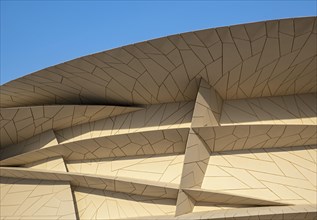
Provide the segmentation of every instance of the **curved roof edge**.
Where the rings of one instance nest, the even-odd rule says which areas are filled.
[[[168,36],[125,46],[89,55],[65,62],[30,74],[4,84],[0,87],[1,95],[1,107],[12,107],[49,104],[106,104],[141,105],[194,100],[200,78],[206,80],[219,94],[224,99],[234,99],[295,94],[316,92],[316,43],[317,21],[316,17],[305,17],[273,20],[215,28],[201,30]]]

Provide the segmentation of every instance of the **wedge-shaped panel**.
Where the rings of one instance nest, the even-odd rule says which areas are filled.
[[[171,154],[167,155],[155,155],[144,156],[122,157],[103,159],[87,160],[71,161],[67,162],[67,168],[69,172],[73,172],[87,174],[96,174],[101,176],[104,175],[117,177],[121,177],[134,178],[148,180],[158,182],[179,184],[183,165],[184,158],[183,154]]]
[[[175,212],[175,216],[179,216],[192,212],[194,208],[195,202],[195,201],[192,197],[187,194],[186,194],[181,188],[178,193],[177,200],[176,208]]]
[[[75,141],[73,142],[51,146],[44,149],[32,149],[22,154],[13,154],[14,152],[9,148],[3,154],[4,159],[0,163],[2,165],[20,165],[52,157],[62,156],[66,160],[78,160],[97,159],[112,158],[128,156],[153,155],[160,155],[178,153],[184,153],[189,129],[170,129],[166,130],[152,131],[144,132],[109,136]]]
[[[188,219],[192,218],[195,219],[194,215],[198,215],[198,216],[202,213],[206,213],[223,210],[223,211],[225,210],[229,211],[233,209],[237,209],[253,207],[249,205],[230,205],[206,202],[195,202],[195,205],[193,209],[192,213],[185,214],[184,216],[188,216]],[[183,216],[179,216],[179,219],[183,218],[181,217]]]
[[[50,148],[50,147],[58,145],[58,142],[56,138],[55,133],[51,130],[50,130],[35,136],[29,139],[18,144],[9,146],[3,149],[0,155],[1,163],[4,159],[13,157],[26,154],[26,153],[40,150]]]
[[[239,213],[239,209],[257,206],[261,206],[264,208],[271,205],[278,206],[284,205],[286,204],[264,200],[252,198],[252,196],[244,197],[246,196],[240,196],[222,193],[217,192],[209,190],[198,188],[193,188],[189,189],[183,188],[185,189],[180,190],[178,197],[179,201],[181,202],[177,203],[176,212],[176,216],[179,216],[180,219],[183,216],[187,216],[186,213],[203,212],[221,210],[226,210],[231,211],[229,210],[236,209]]]
[[[176,198],[178,190],[178,185],[170,183],[166,183],[156,182],[145,180],[141,180],[133,178],[128,178],[108,176],[102,175],[87,175],[75,173],[68,172],[54,171],[49,171],[40,169],[22,168],[0,167],[1,176],[5,177],[24,178],[30,179],[51,180],[55,180],[66,181],[70,182],[72,186],[76,186],[107,190],[117,192],[129,193],[139,195],[151,196],[163,198]]]
[[[175,212],[175,199],[166,199],[151,197],[132,195],[133,194],[116,193],[108,191],[78,187],[74,189],[74,195],[76,202],[78,211],[78,215],[80,219],[111,219],[130,218],[137,219],[146,216],[150,218],[154,216],[166,215],[173,216]]]
[[[115,135],[136,133],[140,132],[161,130],[183,128],[189,128],[191,121],[194,102],[184,102],[180,103],[173,103],[154,105],[149,105],[143,110],[105,119],[68,128],[56,132],[58,141],[62,144],[68,143],[76,141],[100,137],[105,137]]]
[[[204,176],[210,156],[210,152],[208,148],[202,139],[191,129],[189,135],[186,147],[184,163],[182,174],[181,183],[181,187],[184,188],[200,187],[203,181]]]
[[[241,207],[233,209],[229,209],[210,211],[205,212],[188,214],[188,215],[180,217],[180,219],[218,219],[216,220],[225,219],[239,220],[248,219],[283,219],[298,220],[303,219],[308,220],[312,220],[316,218],[316,208],[312,205],[297,205],[295,206],[278,206],[256,207]]]
[[[62,157],[52,157],[54,158],[49,158],[42,160],[37,161],[27,164],[26,163],[23,167],[29,168],[32,169],[42,169],[50,171],[50,170],[61,171],[67,172],[67,169],[64,161]]]
[[[316,186],[317,173],[316,156],[316,146],[308,146],[304,147],[297,147],[259,150],[247,150],[232,152],[214,153],[211,155],[205,177],[201,187],[205,189],[236,195],[256,198],[266,200],[290,204],[316,204],[317,193]]]
[[[201,202],[210,203],[211,207],[213,205],[212,204],[237,206],[242,205],[255,206],[253,205],[259,206],[280,205],[284,205],[286,204],[260,199],[252,198],[252,195],[247,196],[243,196],[233,195],[225,193],[220,193],[216,191],[202,189],[198,189],[192,188],[194,189],[182,189],[185,193],[189,195],[196,202]]]
[[[71,191],[70,185],[64,182],[52,180],[39,180],[8,178],[1,176],[0,182],[1,196],[0,209],[1,219],[36,219],[40,220],[47,219],[76,219],[76,214]]]
[[[189,129],[173,129],[152,131],[140,132],[128,134],[122,134],[90,139],[81,140],[69,143],[62,144],[57,148],[63,148],[66,153],[64,156],[67,160],[71,160],[94,159],[99,158],[120,157],[127,156],[150,155],[157,155],[175,153],[184,153]]]
[[[317,140],[316,125],[242,125],[240,126],[225,126],[219,127],[195,128],[195,130],[208,146],[212,152],[216,152],[237,150],[246,149],[269,148],[297,146],[317,144]]]
[[[1,194],[4,193],[1,197],[0,207],[1,209],[1,218],[6,219],[7,216],[10,219],[57,219],[55,218],[64,219],[76,219],[77,214],[72,194],[72,190],[68,181],[61,181],[56,178],[51,180],[28,178],[31,176],[25,175],[22,179],[2,177],[6,175],[1,172],[0,171],[1,176],[0,183]],[[34,169],[41,169],[51,171],[56,171],[67,172],[63,159],[64,158],[59,157],[55,158],[50,158],[46,160],[38,161],[23,166],[31,170]]]
[[[99,105],[46,105],[42,106],[35,106],[15,108],[0,108],[0,117],[1,147],[20,142],[30,138],[31,137],[52,129],[57,130],[85,123],[90,122],[109,117],[134,111],[140,110],[142,108],[134,107],[108,106]]]
[[[176,207],[176,211],[175,215],[177,216],[192,212],[195,204],[195,200],[181,189],[186,188],[200,188],[203,181],[208,162],[210,154],[210,152],[208,148],[205,144],[203,140],[191,129],[190,130],[186,146],[185,156],[181,178],[180,187],[178,194]]]
[[[244,125],[313,125],[317,126],[317,104],[316,106],[317,95],[315,92],[310,94],[294,95],[287,96],[267,97],[237,100],[228,100],[224,102],[223,109],[220,121],[221,126]]]
[[[200,212],[191,213],[180,216],[176,218],[168,215],[163,216],[159,216],[158,219],[195,219],[222,220],[220,219],[236,220],[255,219],[255,220],[277,219],[300,220],[312,220],[316,219],[317,214],[315,205],[295,205],[291,206],[278,206],[256,207],[223,207],[225,206],[217,207],[212,207],[208,210]],[[140,217],[137,219],[149,219],[149,217]]]
[[[217,93],[215,89],[211,86],[203,79],[201,79],[200,86],[197,95],[193,114],[192,123],[191,127],[210,127],[219,126],[220,117],[222,109],[223,101],[219,94]]]

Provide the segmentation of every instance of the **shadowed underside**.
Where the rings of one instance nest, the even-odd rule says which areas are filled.
[[[42,70],[4,84],[0,87],[1,107],[0,185],[1,189],[0,219],[9,219],[195,219],[316,219],[317,127],[317,93],[316,65],[317,17],[277,20],[203,30],[165,37],[131,45],[83,57]]]

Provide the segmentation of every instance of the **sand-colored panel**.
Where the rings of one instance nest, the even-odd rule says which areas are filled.
[[[4,147],[11,144],[15,144],[30,138],[31,137],[50,130],[57,130],[105,118],[130,112],[139,110],[142,108],[134,107],[108,106],[99,105],[46,105],[42,106],[38,106],[5,108],[0,108],[0,120],[1,126],[0,131],[2,135],[0,147]]]
[[[57,157],[61,156],[66,160],[85,160],[98,159],[113,158],[129,156],[154,155],[160,155],[178,153],[184,153],[189,129],[169,129],[167,130],[152,131],[144,132],[109,136],[75,141],[70,143],[55,145],[44,149],[40,149],[24,153],[24,154],[14,156],[0,161],[0,164],[5,165],[22,165],[26,163],[30,163],[52,157]]]
[[[12,145],[5,148],[2,151],[0,158],[2,160],[20,155],[26,154],[26,153],[39,150],[49,148],[49,147],[58,145],[58,141],[53,130],[50,130],[45,132],[38,135],[32,137],[18,144]]]
[[[263,149],[281,147],[283,147],[313,145],[317,143],[316,125],[242,125],[240,126],[227,126],[217,127],[195,128],[195,130],[208,146],[212,152],[230,151],[234,150],[253,149]]]
[[[78,215],[80,219],[103,219],[138,218],[143,216],[152,217],[152,216],[167,215],[173,216],[175,211],[175,200],[171,199],[163,199],[151,197],[140,196],[130,195],[132,194],[115,193],[107,191],[90,189],[86,188],[75,188],[74,193],[75,198],[78,211]]]
[[[182,190],[179,190],[177,198],[177,202],[176,207],[175,216],[180,216],[185,214],[190,213],[193,211],[195,204],[196,201],[187,194]]]
[[[230,194],[256,198],[275,202],[279,202],[289,204],[316,204],[317,193],[316,188],[317,168],[315,160],[313,161],[309,151],[316,151],[316,147],[312,148],[308,147],[300,147],[282,148],[259,150],[246,150],[233,152],[213,153],[210,157],[205,177],[201,187],[207,189]]]
[[[215,190],[216,191],[196,188],[198,189],[185,189],[184,187],[183,191],[197,202],[201,202],[210,203],[211,207],[212,205],[213,204],[227,205],[236,206],[263,206],[284,205],[286,204],[271,201],[262,199],[258,199],[254,198],[251,194],[247,196],[242,196],[231,194],[223,193],[219,193],[219,192]]]
[[[132,193],[130,194],[150,196],[162,198],[176,198],[178,190],[178,184],[157,182],[148,180],[141,180],[137,178],[115,177],[111,176],[99,175],[88,175],[69,172],[54,171],[50,171],[42,169],[23,168],[7,167],[0,167],[1,176],[5,177],[20,178],[24,179],[49,180],[57,180],[70,182],[71,186],[77,186],[90,188],[107,190],[115,192]]]
[[[181,183],[181,187],[183,188],[200,187],[202,183],[206,170],[210,154],[208,148],[205,144],[203,140],[191,129],[189,133],[185,154],[184,164],[182,174]]]
[[[134,178],[148,180],[158,182],[179,184],[183,165],[184,155],[180,154],[180,155],[143,156],[125,157],[112,158],[108,159],[104,159],[72,161],[67,162],[67,167],[70,172],[76,172],[86,174],[93,174],[120,177]]]
[[[71,127],[57,131],[56,133],[58,141],[62,144],[68,143],[76,141],[100,137],[105,137],[114,135],[135,133],[148,131],[187,128],[190,126],[194,102],[184,102],[182,103],[174,103],[155,105],[149,105],[143,110],[138,111],[117,116],[106,119]]]
[[[41,160],[27,164],[24,165],[24,167],[32,169],[40,169],[49,170],[62,171],[67,172],[66,165],[62,157],[52,157],[54,158],[49,158],[42,160]]]
[[[216,220],[225,219],[231,219],[237,220],[250,219],[254,220],[258,219],[262,220],[263,219],[280,219],[301,220],[299,219],[312,220],[317,217],[316,206],[314,205],[297,205],[295,206],[273,206],[263,207],[248,207],[228,208],[217,210],[206,211],[200,212],[190,213],[179,217],[176,219],[218,219]],[[163,216],[161,218],[165,218]]]
[[[215,90],[215,89],[210,86],[204,79],[201,79],[200,86],[197,94],[193,115],[191,127],[208,127],[219,126],[220,116],[222,110],[223,100]]]
[[[58,181],[38,180],[23,179],[9,178],[1,177],[0,187],[1,189],[1,198],[0,207],[1,219],[57,219],[76,219],[76,215],[72,195],[70,186],[67,183]]]
[[[221,126],[244,125],[316,125],[317,123],[317,108],[316,104],[317,96],[315,92],[310,94],[294,95],[290,96],[270,97],[236,100],[229,100],[224,102],[220,122]]]

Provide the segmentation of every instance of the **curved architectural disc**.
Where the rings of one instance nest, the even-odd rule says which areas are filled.
[[[194,219],[317,219],[317,102],[317,37],[317,17],[268,21],[195,31],[143,42],[79,58],[33,73],[0,86],[0,211],[2,219]]]
[[[194,100],[198,87],[196,79],[204,78],[216,90],[223,99],[234,99],[316,92],[316,20],[314,16],[305,18],[290,19],[253,23],[205,30],[170,36],[127,46],[83,57],[48,68],[5,84],[1,88],[1,107],[11,107],[50,104],[153,104]]]

